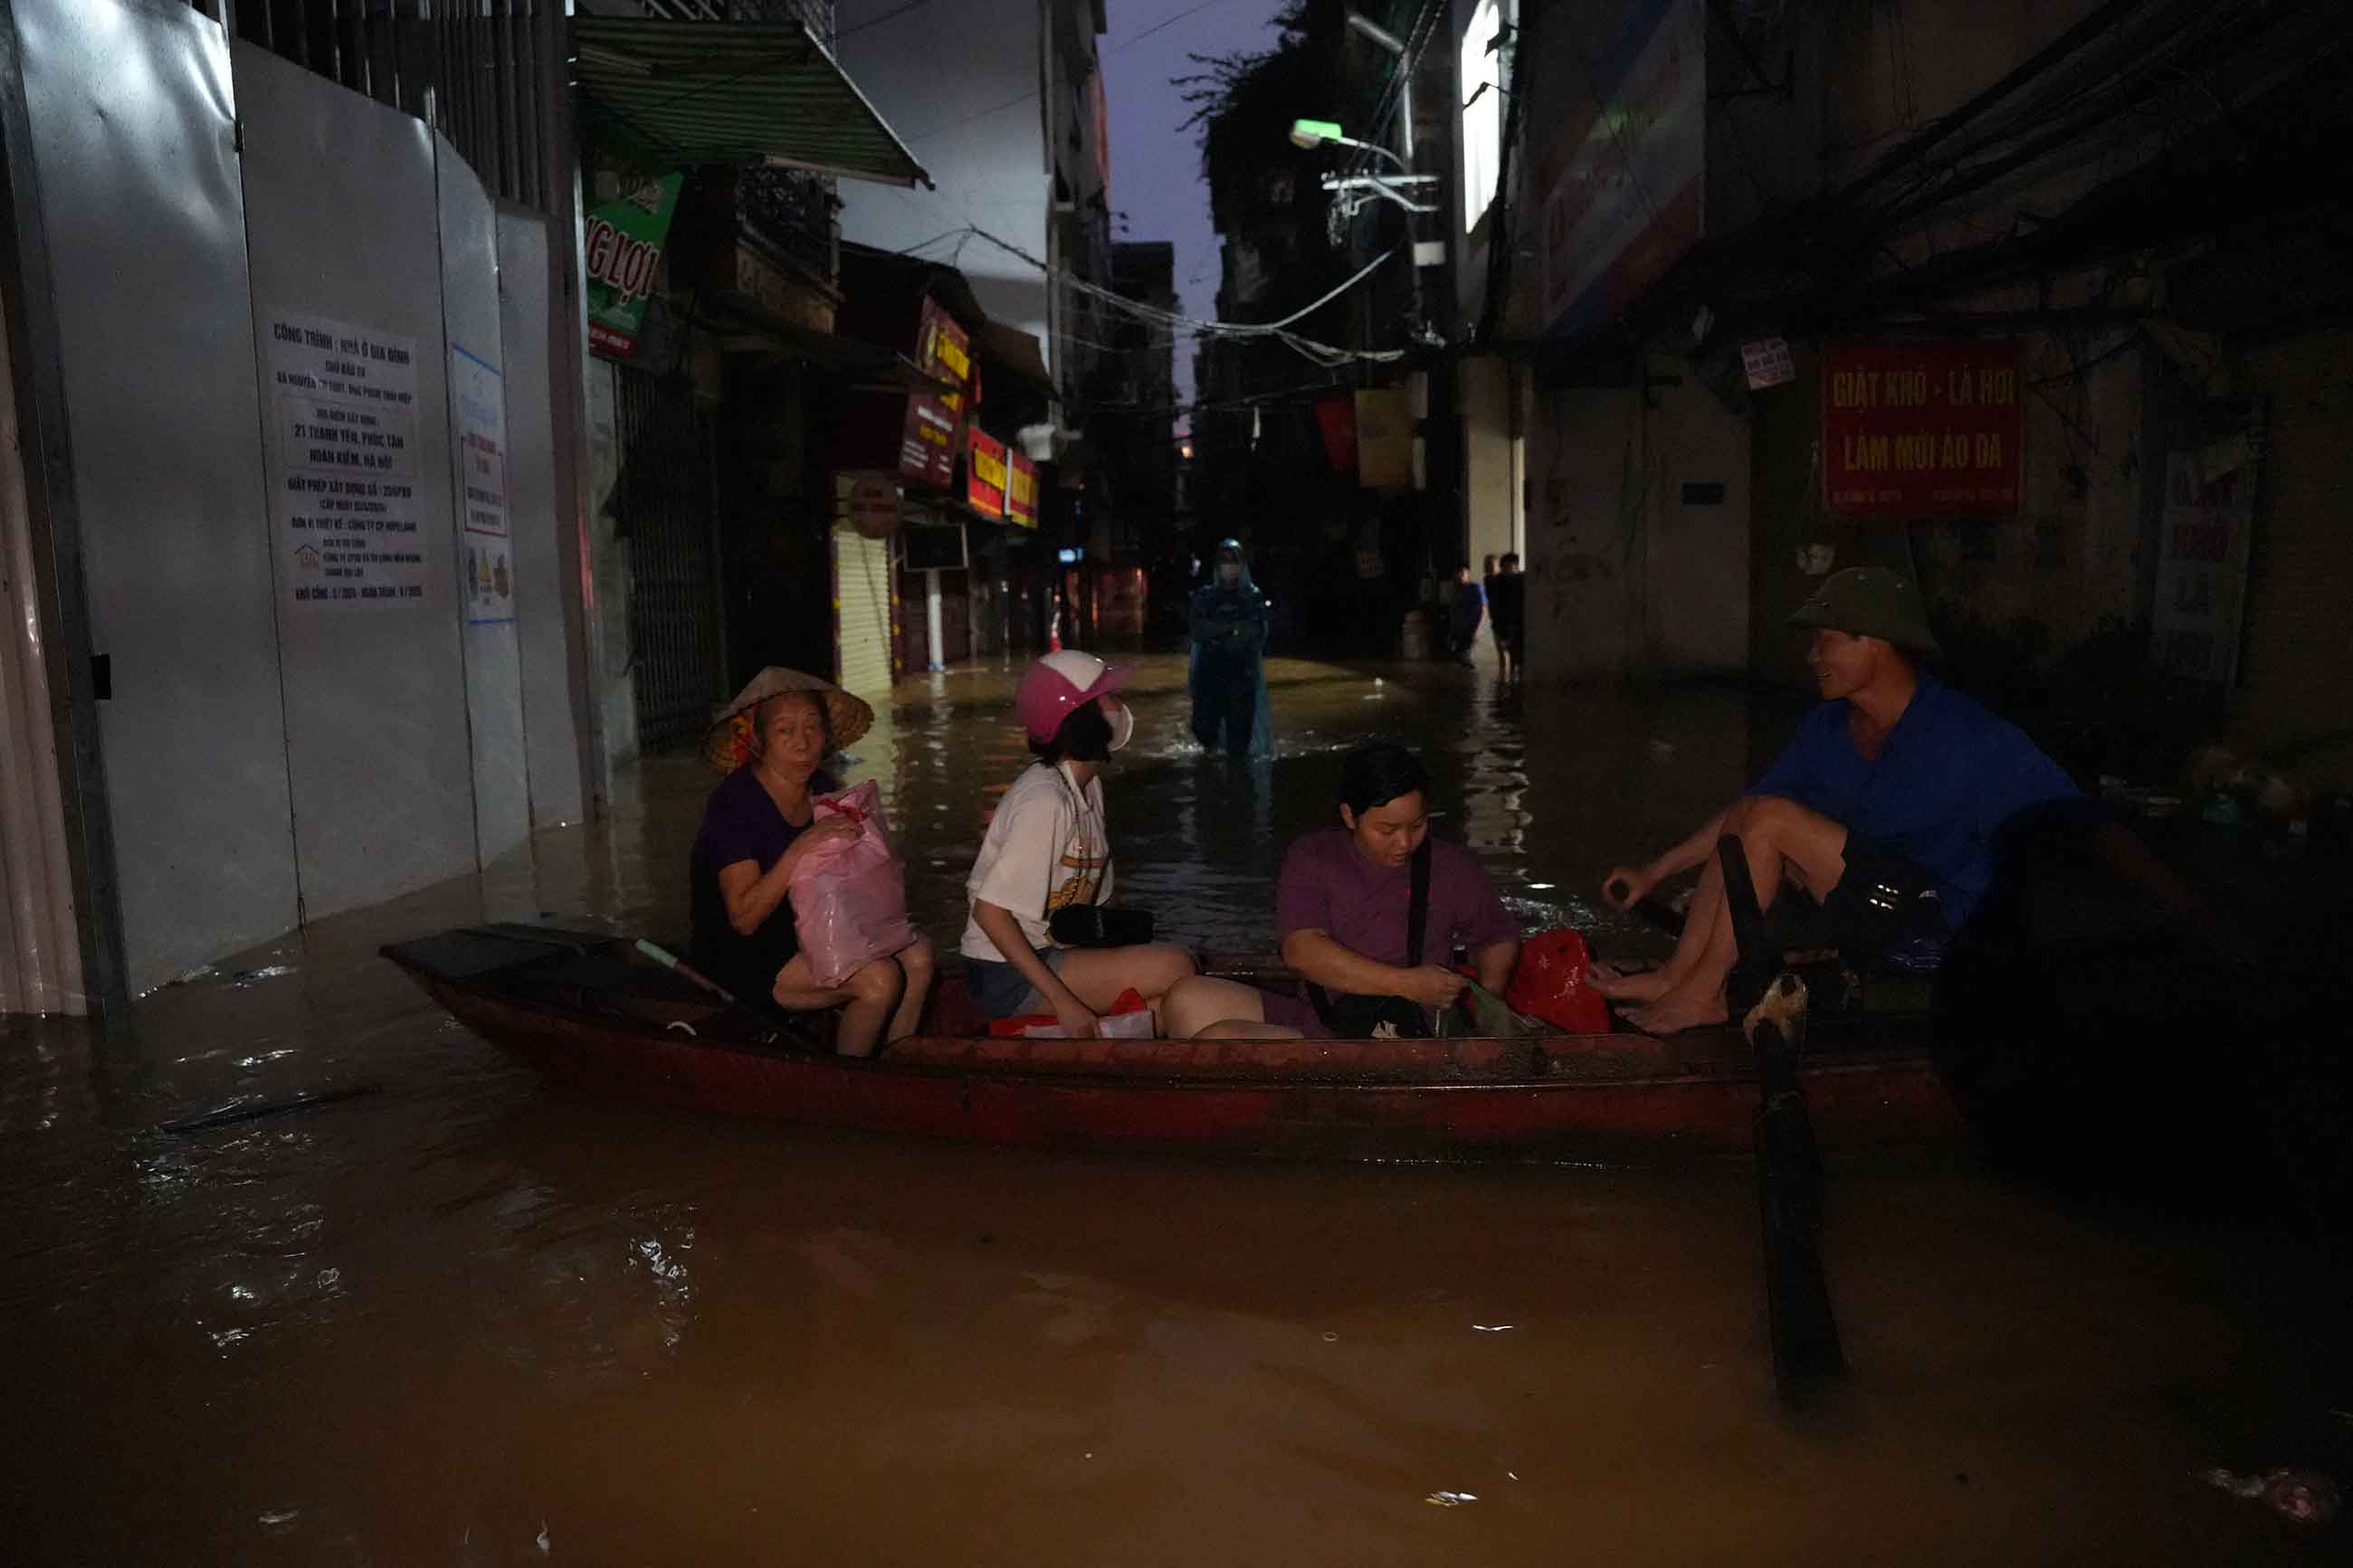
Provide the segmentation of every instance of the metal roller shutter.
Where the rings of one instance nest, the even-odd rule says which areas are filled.
[[[2348,613],[2353,613],[2353,332],[2337,331],[2290,339],[2252,350],[2246,357],[2246,390],[2269,400],[2269,426],[2251,564],[2241,689],[2248,718],[2268,742],[2293,742],[2353,728],[2353,682],[2345,675],[2343,641]]]
[[[892,614],[894,596],[890,540],[869,540],[844,524],[833,530],[836,621],[838,633],[836,680],[844,689],[879,706],[888,704],[893,678]]]

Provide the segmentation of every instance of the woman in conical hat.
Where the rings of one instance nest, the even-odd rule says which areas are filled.
[[[912,1035],[920,1020],[934,968],[933,950],[921,935],[899,952],[869,962],[838,988],[820,985],[799,945],[788,886],[794,866],[814,848],[857,835],[857,826],[842,816],[814,824],[814,797],[842,787],[820,767],[826,756],[861,739],[872,723],[872,709],[861,700],[818,678],[773,666],[764,670],[724,709],[705,737],[702,755],[724,779],[710,797],[693,848],[691,876],[694,962],[706,974],[739,996],[766,996],[789,1012],[842,1008],[835,1041],[841,1055],[871,1056],[879,1042]]]

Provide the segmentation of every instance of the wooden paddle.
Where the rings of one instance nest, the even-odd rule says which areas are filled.
[[[1648,893],[1632,904],[1629,911],[1669,936],[1680,937],[1685,922],[1685,916],[1652,893]],[[1616,878],[1605,884],[1604,891],[1613,899],[1622,899],[1630,885],[1623,878]]]
[[[794,1047],[819,1054],[831,1054],[809,1035],[805,1026],[769,999],[748,999],[736,995],[664,948],[649,941],[638,938],[634,944],[636,951],[667,969],[698,985],[777,1034],[781,1043],[788,1042]]]
[[[1820,1381],[1843,1374],[1846,1365],[1817,1247],[1821,1166],[1796,1066],[1806,1026],[1808,991],[1799,976],[1781,968],[1764,938],[1762,919],[1741,841],[1729,834],[1718,842],[1718,857],[1739,956],[1727,983],[1727,1001],[1755,1054],[1760,1097],[1754,1122],[1771,1347],[1778,1393],[1793,1407],[1806,1404]]]

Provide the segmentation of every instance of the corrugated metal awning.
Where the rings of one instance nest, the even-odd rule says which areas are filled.
[[[1056,387],[1042,357],[1037,338],[1032,333],[1008,323],[988,321],[984,323],[980,334],[987,364],[1029,384],[1052,397]]]
[[[904,356],[877,345],[790,322],[753,297],[733,289],[722,289],[706,298],[707,314],[697,314],[697,323],[754,340],[765,340],[765,345],[809,363],[839,373],[857,387],[938,394],[957,389],[922,370]]]
[[[906,185],[934,182],[805,25],[680,21],[660,18],[578,16],[571,22],[580,116],[594,134],[627,144],[638,155],[678,167],[704,163],[766,163],[839,176]]]

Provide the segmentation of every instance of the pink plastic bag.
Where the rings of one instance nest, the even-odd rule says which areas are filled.
[[[813,825],[837,816],[855,820],[860,829],[855,839],[812,851],[796,864],[789,879],[799,943],[820,986],[837,987],[866,963],[905,948],[916,939],[906,914],[903,864],[892,847],[881,815],[878,786],[871,780],[849,790],[815,798]]]

